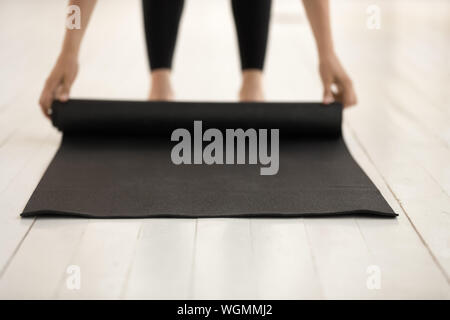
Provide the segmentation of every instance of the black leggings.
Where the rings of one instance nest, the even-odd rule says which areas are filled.
[[[184,4],[184,0],[143,0],[144,24],[148,55],[151,70],[162,68],[171,68],[178,30],[180,20]],[[270,16],[271,0],[231,0],[232,8],[236,27],[240,53],[241,67],[243,70],[248,69],[263,69],[266,51]]]

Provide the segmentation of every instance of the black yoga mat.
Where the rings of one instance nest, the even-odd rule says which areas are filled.
[[[61,145],[22,213],[23,217],[45,215],[76,216],[98,218],[193,217],[279,217],[328,216],[350,214],[370,214],[389,217],[396,216],[374,185],[349,154],[341,134],[342,109],[339,103],[327,106],[316,103],[206,103],[184,102],[148,102],[72,100],[66,103],[55,102],[52,107],[52,123],[64,134]],[[172,148],[179,142],[170,140],[173,129],[186,128],[194,138],[194,121],[202,121],[202,129],[215,128],[223,132],[224,146],[226,129],[268,129],[268,139],[272,144],[270,129],[279,129],[279,169],[276,175],[260,175],[261,164],[248,164],[248,153],[245,164],[173,164],[171,157]],[[203,142],[202,148],[210,143]]]

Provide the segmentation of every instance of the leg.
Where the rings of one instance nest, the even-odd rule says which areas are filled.
[[[243,78],[240,93],[240,101],[260,101],[264,100],[262,84],[262,75],[264,64],[268,35],[270,16],[271,0],[260,0],[256,1],[246,0],[232,0],[232,8],[235,21],[240,52],[241,65]]]
[[[184,0],[143,0],[142,4],[143,8],[145,33],[147,49],[151,72],[151,81],[152,85],[149,96],[149,100],[170,100],[174,97],[170,81],[170,77],[172,62],[178,31],[179,24],[184,4]]]

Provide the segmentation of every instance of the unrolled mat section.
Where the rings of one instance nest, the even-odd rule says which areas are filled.
[[[342,110],[339,104],[325,106],[318,103],[220,103],[71,100],[65,103],[54,102],[52,109],[52,122],[63,134],[61,145],[22,213],[23,217],[46,215],[89,217],[93,218],[212,217],[292,217],[361,214],[391,217],[396,216],[375,186],[349,154],[341,134]]]

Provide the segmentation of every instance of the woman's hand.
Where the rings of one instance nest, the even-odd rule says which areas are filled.
[[[49,112],[51,107],[52,101],[56,99],[63,102],[68,101],[71,87],[77,75],[78,69],[78,62],[76,56],[64,54],[61,54],[47,79],[43,90],[40,97],[39,103],[43,112],[46,117],[49,117]]]
[[[49,113],[53,99],[56,99],[63,102],[69,99],[70,90],[78,72],[78,55],[81,43],[90,18],[96,4],[96,0],[69,0],[69,6],[75,6],[79,7],[81,13],[81,25],[79,29],[67,29],[65,35],[64,41],[62,46],[61,53],[46,82],[40,97],[39,103],[43,112],[46,117],[49,117]]]
[[[357,99],[351,79],[347,74],[336,55],[333,54],[325,58],[321,58],[319,69],[324,91],[323,96],[323,104],[329,104],[335,101],[341,102],[345,108],[355,105],[357,103]]]
[[[320,65],[319,69],[324,89],[323,103],[328,104],[337,101],[341,102],[345,108],[357,104],[357,98],[350,78],[345,71],[336,55],[335,54],[331,31],[330,18],[329,0],[303,0],[304,7],[314,35],[320,59]]]

